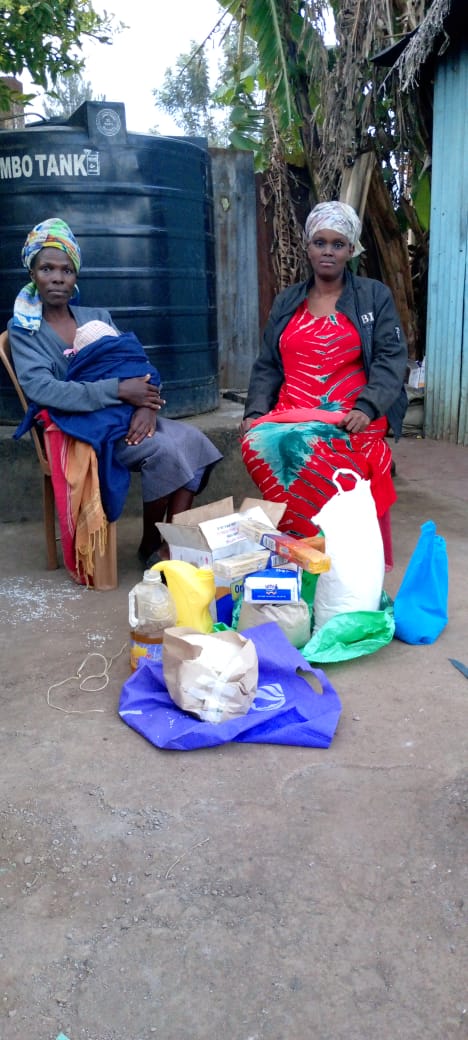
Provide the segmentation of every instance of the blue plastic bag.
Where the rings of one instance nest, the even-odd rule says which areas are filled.
[[[421,526],[421,533],[415,549],[411,557],[401,585],[394,602],[395,637],[409,644],[429,644],[435,641],[447,624],[448,620],[448,560],[445,539],[436,533],[436,524],[432,521],[428,521]]]
[[[122,688],[118,712],[123,721],[159,748],[183,750],[212,747],[232,741],[328,748],[332,741],[341,711],[341,704],[337,693],[323,672],[310,667],[298,650],[293,648],[278,625],[273,622],[244,631],[243,635],[253,641],[257,650],[259,666],[258,694],[246,715],[216,724],[202,721],[180,710],[171,699],[164,682],[162,663],[143,659]],[[315,676],[323,692],[318,693],[295,671],[299,668]]]

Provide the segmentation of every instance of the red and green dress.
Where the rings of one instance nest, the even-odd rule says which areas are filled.
[[[332,479],[336,468],[351,469],[370,483],[379,518],[383,518],[396,499],[391,473],[391,451],[384,439],[389,428],[386,416],[373,420],[363,433],[351,434],[333,424],[333,413],[339,413],[339,418],[353,408],[360,392],[367,384],[363,363],[359,333],[350,320],[340,313],[318,318],[311,315],[305,299],[281,334],[279,347],[284,369],[284,380],[275,409],[256,420],[242,440],[242,455],[249,473],[266,500],[288,503],[279,527],[297,537],[311,536],[318,531],[312,519],[337,490]],[[317,408],[326,415],[317,417]]]

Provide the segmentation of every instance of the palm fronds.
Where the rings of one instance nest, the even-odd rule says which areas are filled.
[[[444,32],[444,23],[452,7],[452,0],[433,0],[424,18],[417,31],[410,41],[396,64],[395,69],[398,73],[402,91],[406,91],[416,84],[419,71],[433,49],[435,39]]]

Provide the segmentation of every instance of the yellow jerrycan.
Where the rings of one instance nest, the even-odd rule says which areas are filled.
[[[215,596],[215,582],[213,572],[210,568],[198,568],[191,564],[184,561],[174,560],[167,560],[154,565],[151,569],[160,571],[164,574],[170,594],[176,606],[177,616],[177,625],[190,627],[200,632],[208,633],[213,631],[214,623],[210,613],[209,606]]]

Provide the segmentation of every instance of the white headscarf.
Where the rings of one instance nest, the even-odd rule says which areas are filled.
[[[359,240],[362,224],[354,209],[350,205],[337,201],[318,203],[307,217],[305,228],[306,242],[310,242],[314,235],[321,230],[329,230],[336,231],[347,239],[353,247],[353,256],[357,256],[364,250]]]

